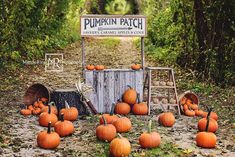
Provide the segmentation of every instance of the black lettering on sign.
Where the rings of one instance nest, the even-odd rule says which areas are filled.
[[[108,25],[116,25],[117,23],[117,19],[115,18],[86,18],[84,22],[84,29],[86,30],[87,28],[91,28],[99,26]]]

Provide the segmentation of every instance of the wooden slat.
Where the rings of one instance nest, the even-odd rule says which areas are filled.
[[[143,72],[142,70],[138,71],[130,70],[131,69],[126,69],[118,71],[117,69],[113,70],[108,69],[110,70],[98,71],[91,71],[85,70],[85,82],[90,85],[95,89],[95,92],[91,92],[90,99],[94,105],[98,112],[102,113],[105,112],[110,112],[111,106],[113,102],[117,102],[117,100],[121,98],[123,93],[127,88],[127,85],[130,85],[137,90],[138,94],[139,92],[142,100],[143,92]]]

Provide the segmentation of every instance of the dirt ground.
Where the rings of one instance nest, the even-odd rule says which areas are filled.
[[[10,76],[6,74],[1,77],[4,83],[1,86],[0,106],[1,110],[0,114],[1,118],[0,125],[0,156],[22,156],[26,157],[39,156],[47,157],[48,156],[108,156],[108,143],[97,141],[94,128],[98,125],[98,115],[92,116],[82,117],[74,123],[76,131],[73,135],[65,138],[61,138],[61,143],[56,150],[45,150],[38,147],[36,141],[36,134],[45,128],[39,126],[37,121],[38,117],[34,116],[25,117],[19,114],[19,110],[22,104],[22,96],[24,95],[25,89],[34,83],[41,83],[54,89],[63,88],[69,88],[74,87],[74,84],[81,75],[81,50],[80,43],[75,43],[63,50],[59,50],[56,52],[63,52],[65,63],[63,72],[59,73],[52,72],[50,73],[44,71],[44,65],[26,65],[24,69],[14,75]],[[219,129],[216,134],[218,138],[216,149],[202,149],[197,147],[194,140],[197,132],[197,122],[199,118],[193,118],[184,116],[178,117],[173,128],[164,128],[157,123],[157,115],[162,112],[159,108],[155,108],[150,116],[140,116],[128,115],[132,122],[133,127],[131,131],[122,135],[130,140],[132,147],[132,156],[218,156],[235,157],[235,129],[234,125],[228,125],[228,123],[219,122]],[[133,63],[140,63],[140,53],[130,38],[105,39],[100,38],[95,40],[89,39],[86,43],[86,60],[88,64],[102,64],[109,68],[128,68]],[[152,150],[142,150],[138,144],[138,138],[141,133],[146,130],[146,126],[147,122],[151,117],[154,121],[153,126],[154,130],[160,133],[162,138],[162,144],[160,148]],[[148,61],[149,66],[155,63]]]

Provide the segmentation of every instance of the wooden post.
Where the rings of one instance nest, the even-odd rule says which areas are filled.
[[[82,42],[81,40],[82,44],[81,42],[82,46],[82,67],[84,71],[85,68],[85,49],[84,44],[85,40],[83,36],[82,38]]]
[[[144,65],[145,60],[144,55],[144,37],[141,37],[141,65],[144,71],[145,67],[145,63]]]
[[[151,71],[150,69],[147,74],[148,74],[148,81],[149,79],[148,84],[149,82],[148,89],[148,104],[147,102],[148,106],[148,115],[150,115],[151,101],[151,93],[152,95],[151,88],[151,74],[152,76]]]

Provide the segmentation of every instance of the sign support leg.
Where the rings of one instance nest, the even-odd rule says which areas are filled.
[[[81,41],[82,43],[81,42],[82,46],[82,68],[84,71],[85,67],[85,51],[84,44],[85,40],[83,36]]]

